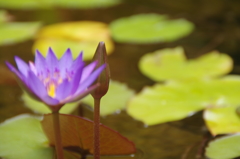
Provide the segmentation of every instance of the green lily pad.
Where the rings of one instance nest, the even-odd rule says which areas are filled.
[[[121,3],[121,0],[56,0],[58,1],[50,0],[20,0],[22,1],[16,0],[6,0],[8,1],[3,0],[5,1],[0,1],[0,5],[2,8],[15,9],[31,9],[29,10],[36,9],[43,9],[56,7],[69,8],[80,8],[85,9],[92,8],[109,7]]]
[[[178,81],[172,81],[165,84],[157,84],[152,87],[148,87],[144,89],[137,95],[131,99],[127,108],[127,112],[133,117],[144,122],[145,124],[150,125],[158,124],[182,119],[196,112],[209,107],[222,107],[230,105],[239,105],[240,83],[240,76],[229,76],[221,79],[212,79],[198,80]],[[208,128],[211,129],[211,127]]]
[[[116,5],[121,3],[121,0],[59,0],[55,2],[55,6],[56,5],[60,7],[67,8],[82,8],[82,9],[97,8],[108,7]]]
[[[56,24],[47,26],[42,28],[37,36],[37,38],[33,46],[33,53],[37,48],[42,54],[46,55],[50,45],[52,47],[58,58],[60,58],[68,48],[71,48],[74,59],[79,55],[80,51],[84,51],[83,55],[85,60],[91,60],[95,52],[97,46],[100,41],[104,41],[106,45],[107,52],[108,54],[112,53],[113,49],[114,49],[114,45],[110,37],[108,26],[104,23],[92,21],[81,21],[77,22],[69,22]]]
[[[216,51],[211,52],[195,59],[187,60],[181,47],[177,47],[175,48],[169,48],[161,50],[158,50],[153,53],[146,54],[141,58],[139,63],[139,67],[142,73],[148,77],[156,81],[159,81],[175,79],[188,79],[192,78],[193,79],[220,76],[228,73],[232,70],[233,64],[232,58],[225,54],[221,54]]]
[[[240,134],[233,134],[235,135],[230,135],[219,138],[214,140],[215,141],[210,142],[207,148],[206,149],[206,156],[212,159],[232,159],[240,156],[240,138]]]
[[[38,22],[13,22],[9,23],[0,23],[0,45],[13,44],[11,43],[21,42],[25,40],[27,40],[31,38],[35,35],[41,24]]]
[[[127,103],[130,98],[133,97],[134,93],[134,91],[129,89],[125,84],[120,83],[116,81],[110,81],[109,89],[107,93],[101,100],[100,113],[102,116],[106,116],[107,115],[112,114],[126,108]],[[94,107],[94,101],[92,96],[90,95],[88,95],[88,96],[82,99],[82,102],[87,104],[91,106],[92,107]]]
[[[128,17],[118,19],[114,21],[110,24],[110,28],[112,33],[113,38],[118,42],[143,43],[169,42],[174,41],[189,34],[193,29],[194,27],[192,23],[184,19],[170,19],[166,16],[164,15],[152,14],[138,14],[140,15],[135,15]]]
[[[235,133],[240,132],[240,119],[236,112],[236,110],[239,105],[237,104],[235,105],[230,105],[228,106],[226,105],[222,107],[211,107],[205,110],[204,113],[204,118],[207,126],[211,132],[211,134],[216,135],[220,134]],[[219,102],[221,102],[220,100]]]
[[[22,98],[23,102],[24,102],[25,106],[37,113],[44,114],[52,113],[51,112],[51,110],[44,104],[43,103],[36,100],[32,98],[28,95],[25,93],[24,93],[21,98]],[[69,114],[73,112],[78,106],[78,102],[73,102],[75,103],[68,103],[63,106],[60,111],[60,113],[67,114]]]
[[[0,10],[0,23],[5,22],[9,21],[8,20],[8,16],[6,11],[4,10]]]
[[[48,140],[44,134],[44,133],[41,127],[40,120],[41,119],[28,115],[22,115],[9,119],[3,123],[0,124],[0,156],[7,159],[52,159],[53,155],[53,150],[52,148],[48,146]]]

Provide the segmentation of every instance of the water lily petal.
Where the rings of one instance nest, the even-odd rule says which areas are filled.
[[[64,77],[66,77],[66,73],[69,69],[72,64],[73,60],[71,50],[68,48],[64,54],[59,61],[59,66],[62,79]]]
[[[56,68],[59,68],[59,62],[56,56],[51,48],[49,48],[48,53],[46,59],[47,67],[51,73],[54,73],[56,70]]]
[[[15,56],[15,60],[19,71],[26,77],[28,76],[29,67],[22,59],[17,56]]]
[[[93,62],[86,66],[83,70],[82,77],[81,78],[81,82],[80,80],[81,84],[92,72],[96,66],[97,65],[97,61],[96,61],[94,62]]]
[[[71,81],[72,85],[71,94],[74,94],[77,90],[79,86],[82,74],[83,68],[84,68],[84,64],[83,63],[81,64],[80,65],[74,76]]]
[[[79,64],[84,63],[83,60],[83,52],[80,52],[80,54],[78,56],[73,62],[72,66],[71,66],[70,70],[76,70],[77,67],[78,69],[79,65]]]
[[[71,92],[71,87],[72,89],[71,84],[73,84],[69,81],[67,80],[69,79],[65,79],[57,88],[55,94],[56,92],[56,99],[60,100],[60,101],[64,99],[69,96]]]
[[[93,85],[84,91],[79,94],[74,94],[76,95],[71,98],[63,101],[64,102],[68,103],[69,102],[75,102],[83,98],[93,91],[95,89],[101,84],[98,83],[94,85]]]
[[[33,72],[29,71],[28,74],[28,85],[30,88],[38,97],[42,99],[42,97],[48,96],[47,91],[44,85],[40,80]]]
[[[46,68],[46,61],[44,57],[42,55],[38,50],[36,50],[35,59],[35,66],[38,72],[38,73],[43,72],[45,72]]]
[[[81,83],[80,84],[80,85],[77,91],[76,90],[76,94],[80,93],[80,92],[84,91],[95,81],[98,76],[103,70],[105,67],[105,65],[100,66],[98,69],[97,69],[85,80]]]

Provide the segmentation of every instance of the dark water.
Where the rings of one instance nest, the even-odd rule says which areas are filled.
[[[172,43],[163,43],[143,45],[115,43],[115,50],[113,54],[109,56],[109,61],[112,79],[126,83],[132,88],[139,92],[145,85],[151,85],[155,83],[142,75],[137,68],[137,64],[140,58],[143,54],[167,47],[183,46],[189,58],[193,58],[212,50],[217,50],[228,54],[234,58],[235,66],[232,73],[239,73],[240,71],[240,15],[240,1],[232,0],[176,0],[150,0],[146,1],[140,0],[129,0],[122,4],[114,7],[103,9],[81,10],[56,9],[54,10],[25,11],[9,10],[10,14],[14,15],[16,21],[27,21],[40,20],[48,24],[64,21],[93,20],[100,21],[108,23],[117,18],[139,13],[156,13],[167,14],[174,18],[186,18],[195,24],[196,28],[194,32],[188,36]],[[201,119],[201,113],[194,116],[189,119],[169,123],[146,127],[140,122],[133,119],[124,111],[119,114],[111,115],[101,119],[102,123],[116,130],[134,142],[139,150],[139,154],[144,153],[143,159],[192,159],[196,158],[196,153],[200,151],[201,142],[204,138],[203,135],[204,123]],[[31,113],[31,111],[24,107],[20,99],[21,91],[7,75],[5,72],[0,70],[1,74],[0,85],[0,122],[6,119],[22,113]],[[31,52],[31,47],[34,41],[29,41],[9,46],[0,46],[0,66],[4,65],[4,61],[7,60],[13,63],[13,58],[16,54],[26,60],[32,60],[33,56]],[[85,110],[84,115],[90,118],[92,117],[92,112]]]

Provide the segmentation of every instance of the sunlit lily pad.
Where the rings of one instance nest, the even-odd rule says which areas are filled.
[[[232,159],[240,156],[240,138],[240,134],[233,134],[235,135],[230,135],[223,137],[217,139],[209,143],[208,147],[206,149],[206,156],[212,159]]]
[[[58,7],[69,8],[80,8],[84,9],[93,8],[97,8],[108,7],[116,5],[121,3],[121,0],[57,0],[59,1],[55,1],[55,5],[60,6]]]
[[[165,84],[157,84],[152,87],[148,87],[144,89],[136,96],[130,100],[129,104],[127,108],[127,112],[133,117],[144,122],[145,124],[152,125],[182,119],[200,110],[210,107],[222,107],[230,105],[239,105],[240,83],[240,76],[230,76],[221,79],[207,80],[191,80],[182,82],[172,81]],[[228,121],[228,118],[224,119]],[[208,128],[211,129],[211,126]]]
[[[134,95],[134,91],[130,89],[124,84],[120,83],[116,81],[111,81],[109,87],[109,89],[106,95],[102,98],[101,102],[100,111],[101,115],[103,116],[107,115],[112,114],[126,108],[127,103],[130,98]],[[93,107],[94,103],[93,97],[90,95],[89,95],[83,99],[81,101]]]
[[[8,159],[52,159],[53,155],[53,150],[52,148],[48,146],[48,140],[44,134],[40,124],[40,119],[27,115],[22,115],[9,119],[0,125],[0,157],[2,157]]]
[[[84,53],[84,59],[87,60],[92,59],[93,55],[95,52],[97,46],[100,41],[104,41],[106,45],[107,52],[108,54],[112,53],[113,49],[114,49],[114,45],[110,38],[110,35],[108,27],[106,24],[100,22],[86,21],[79,22],[71,22],[56,24],[44,27],[40,31],[34,44],[33,49],[34,53],[37,48],[41,53],[46,54],[49,46],[53,48],[54,52],[56,53],[59,59],[63,55],[67,48],[71,48],[71,49],[75,58],[83,49]]]
[[[25,40],[27,40],[31,38],[35,35],[41,24],[38,22],[13,22],[9,23],[0,23],[0,45],[13,44],[11,43],[21,42]]]
[[[114,21],[110,24],[110,26],[113,38],[118,42],[142,43],[144,43],[168,42],[176,40],[182,37],[187,35],[192,31],[194,27],[192,23],[184,19],[170,19],[166,16],[164,15],[152,14],[138,14],[140,15],[135,15],[128,17],[121,18]]]
[[[204,117],[207,126],[213,135],[221,134],[234,133],[240,132],[240,119],[236,112],[237,107],[239,106],[240,102],[239,103],[239,104],[229,106],[217,107],[217,108],[215,107],[206,109],[204,113]]]
[[[8,16],[6,11],[4,10],[0,10],[0,23],[5,22],[9,21],[8,20]]]
[[[23,102],[24,102],[25,106],[37,113],[44,114],[51,113],[51,111],[46,105],[41,102],[35,100],[25,93],[24,93],[21,98],[22,98]],[[75,103],[68,103],[66,104],[61,108],[60,113],[67,114],[69,114],[73,112],[78,106],[78,102],[73,102]]]
[[[159,81],[175,79],[188,79],[193,78],[191,79],[199,78],[214,77],[226,74],[232,70],[233,64],[232,60],[229,56],[225,54],[221,54],[216,51],[211,52],[195,59],[187,60],[181,47],[175,48],[169,48],[161,50],[158,50],[153,53],[145,54],[141,59],[139,63],[139,67],[142,73],[148,77],[156,81]]]
[[[84,8],[82,9],[92,8],[109,7],[120,3],[122,1],[118,0],[55,0],[57,1],[51,0],[4,0],[0,1],[0,6],[4,8],[15,9],[41,9],[57,7],[68,8]]]

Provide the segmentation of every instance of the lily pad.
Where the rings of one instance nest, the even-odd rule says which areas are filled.
[[[53,155],[53,150],[52,148],[48,146],[48,140],[44,134],[40,124],[40,119],[29,115],[21,115],[7,120],[3,123],[0,124],[0,156],[7,159],[52,159]]]
[[[204,113],[204,118],[207,126],[211,132],[211,134],[216,135],[220,134],[235,133],[240,132],[240,119],[236,112],[236,110],[239,105],[240,104],[235,104],[237,105],[230,105],[228,106],[226,105],[222,107],[211,107],[205,110]]]
[[[85,153],[85,155],[89,154],[93,154],[94,149],[93,142],[93,125],[94,127],[93,121],[88,120],[77,116],[62,114],[59,115],[61,131],[62,144],[64,148],[80,153]],[[117,132],[101,124],[100,125],[100,146],[100,155],[124,155],[135,154],[136,150],[134,143],[130,141]],[[55,145],[55,140],[52,119],[52,114],[44,115],[44,119],[42,121],[42,127],[50,142],[50,145]]]
[[[161,81],[174,79],[194,79],[220,76],[228,73],[232,70],[233,64],[232,58],[225,54],[219,53],[216,51],[211,52],[195,59],[187,60],[181,47],[174,48],[169,48],[161,50],[158,50],[153,53],[149,53],[145,55],[141,58],[139,63],[139,67],[142,73],[148,77],[156,81]]]
[[[118,0],[76,0],[56,0],[58,1],[50,0],[20,0],[22,1],[16,0],[8,0],[6,1],[0,1],[0,6],[4,8],[13,9],[31,9],[29,10],[36,9],[43,9],[56,7],[69,8],[80,8],[84,9],[93,8],[108,7],[119,4],[122,1]]]
[[[239,134],[230,135],[219,138],[214,140],[215,141],[210,142],[207,148],[206,149],[206,156],[212,159],[232,159],[240,156],[240,138],[240,134],[238,133]]]
[[[118,112],[125,108],[126,108],[127,103],[132,96],[133,98],[134,92],[134,91],[130,89],[124,84],[120,83],[116,81],[110,81],[109,89],[106,95],[101,99],[100,113],[103,117],[104,116]],[[88,96],[82,99],[82,102],[87,104],[91,106],[93,109],[94,105],[94,101],[92,96],[90,95],[88,95]]]
[[[113,49],[114,49],[114,45],[110,38],[110,35],[108,27],[105,23],[90,21],[81,21],[79,22],[69,22],[57,24],[50,25],[45,27],[41,29],[34,44],[33,48],[34,54],[36,49],[37,49],[42,53],[46,55],[49,46],[51,46],[56,54],[57,57],[59,58],[63,55],[67,48],[71,48],[74,59],[83,49],[84,53],[84,59],[87,60],[92,59],[95,52],[97,46],[100,41],[104,41],[106,45],[107,52],[108,54],[112,53]]]
[[[164,15],[152,14],[137,14],[139,15],[135,15],[128,17],[121,18],[114,21],[110,24],[110,26],[113,38],[118,42],[141,43],[148,43],[165,42],[169,42],[174,41],[187,35],[193,30],[194,26],[192,23],[184,19],[170,19],[166,16]]]
[[[59,0],[55,2],[55,6],[56,5],[63,8],[82,8],[82,9],[97,8],[108,7],[116,5],[121,3],[121,0]]]
[[[0,10],[0,23],[5,22],[9,21],[8,20],[8,16],[7,11],[3,10]]]
[[[51,110],[44,104],[43,103],[36,100],[32,98],[28,95],[25,93],[24,93],[21,98],[22,98],[23,102],[24,102],[25,106],[37,113],[44,114],[51,113]],[[77,102],[73,102],[75,103],[68,103],[63,106],[60,111],[60,113],[66,114],[70,114],[71,113],[77,108],[79,103]]]
[[[27,40],[31,38],[35,35],[39,28],[41,24],[38,22],[13,22],[9,23],[0,23],[0,45],[5,45],[14,43],[19,42],[23,42],[21,41]]]
[[[212,79],[198,80],[178,81],[172,81],[165,84],[157,84],[152,87],[148,87],[144,89],[137,95],[131,99],[127,108],[127,112],[133,117],[144,122],[145,124],[150,125],[158,124],[182,119],[196,112],[209,107],[222,107],[230,105],[239,105],[240,83],[240,76],[228,76],[221,79]],[[224,119],[228,121],[228,118]],[[209,128],[211,129],[211,125]]]

